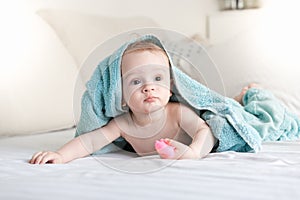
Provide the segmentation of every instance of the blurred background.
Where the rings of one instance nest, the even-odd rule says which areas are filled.
[[[291,109],[299,115],[300,104],[299,73],[300,62],[298,54],[300,30],[298,26],[300,2],[293,0],[246,0],[242,1],[220,0],[153,0],[149,1],[143,0],[32,0],[9,0],[2,3],[0,15],[1,29],[0,50],[1,54],[0,77],[0,136],[6,136],[38,133],[74,127],[73,106],[73,97],[75,84],[79,70],[84,60],[97,45],[119,33],[141,27],[159,27],[179,32],[194,40],[205,47],[217,67],[225,87],[225,95],[230,97],[238,93],[241,87],[250,82],[258,82],[276,94]]]

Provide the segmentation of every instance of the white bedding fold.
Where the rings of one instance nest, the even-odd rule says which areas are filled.
[[[27,163],[33,152],[44,149],[54,150],[73,137],[74,130],[66,130],[66,131],[37,135],[8,138],[1,138],[0,143],[0,199],[40,199],[125,199],[153,199],[157,198],[188,199],[263,199],[300,199],[300,145],[299,141],[291,142],[285,142],[267,143],[263,145],[263,151],[255,154],[249,153],[225,152],[212,154],[201,160],[186,160],[174,161],[158,159],[158,156],[140,157],[126,153],[113,153],[95,157],[88,157],[76,160],[67,164],[55,165],[31,165]]]

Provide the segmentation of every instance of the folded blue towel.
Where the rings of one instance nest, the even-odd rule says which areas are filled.
[[[170,101],[177,101],[191,106],[209,125],[214,135],[219,141],[219,145],[217,151],[224,151],[255,152],[260,150],[262,142],[280,140],[295,139],[300,137],[300,121],[298,117],[288,112],[284,106],[271,94],[264,90],[253,88],[249,89],[244,96],[243,101],[245,106],[242,106],[234,100],[223,96],[215,92],[198,82],[194,80],[174,66],[169,55],[171,66],[171,72],[174,82],[172,90],[173,94]],[[86,90],[82,98],[80,122],[77,125],[76,136],[83,134],[101,127],[108,123],[110,119],[129,111],[122,109],[121,103],[122,101],[121,72],[120,68],[122,56],[128,45],[139,40],[146,40],[150,41],[164,49],[163,45],[158,38],[152,35],[145,35],[140,38],[130,41],[122,46],[116,51],[101,62],[95,70],[91,78],[86,85]],[[98,151],[96,154],[106,153],[118,150],[126,145],[126,141],[122,137]]]
[[[214,135],[219,141],[219,145],[217,149],[218,152],[232,150],[242,152],[256,152],[260,150],[262,142],[268,141],[287,140],[292,140],[300,137],[300,121],[298,117],[290,112],[268,91],[256,88],[250,88],[243,97],[243,106],[234,100],[223,96],[209,89],[180,71],[176,67],[172,67],[173,71],[176,88],[173,89],[177,98],[180,97],[179,101],[186,103],[195,109],[202,112],[201,116],[209,125]]]

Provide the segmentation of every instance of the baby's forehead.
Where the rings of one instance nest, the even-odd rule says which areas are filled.
[[[132,70],[134,68],[140,67],[143,66],[149,66],[147,67],[156,66],[165,67],[169,68],[170,67],[170,63],[167,55],[163,51],[153,50],[141,50],[139,51],[135,51],[127,53],[124,54],[122,58],[121,64],[122,74]]]

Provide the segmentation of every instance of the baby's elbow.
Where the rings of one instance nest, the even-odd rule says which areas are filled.
[[[202,152],[198,155],[197,159],[202,159],[208,156],[211,151],[204,151],[206,152]]]

